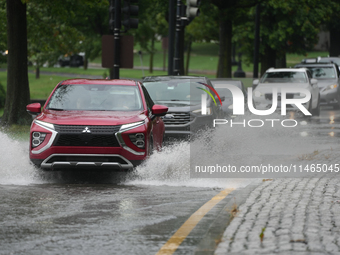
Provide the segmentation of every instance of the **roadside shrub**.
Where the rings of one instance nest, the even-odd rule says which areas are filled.
[[[0,109],[4,107],[5,106],[5,102],[6,94],[5,90],[2,84],[0,82]]]

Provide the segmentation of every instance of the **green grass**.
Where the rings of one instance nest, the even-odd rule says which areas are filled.
[[[21,141],[29,141],[30,127],[29,125],[21,126],[23,125],[11,125],[13,126],[0,127],[0,131],[8,135],[10,138]]]
[[[34,67],[29,67],[29,75],[30,96],[34,99],[46,99],[50,94],[53,89],[60,81],[74,77],[73,75],[77,75],[79,78],[85,75],[94,75],[102,78],[109,76],[109,70],[105,68],[101,68],[101,57],[99,57],[90,62],[92,63],[96,63],[99,68],[89,68],[85,70],[82,68],[75,68],[63,67],[65,68],[44,67],[40,69],[43,72],[49,72],[52,74],[41,74],[39,79],[35,79]],[[191,70],[190,75],[206,76],[215,79],[218,61],[218,45],[213,43],[193,43],[189,69]],[[161,43],[157,41],[156,46],[157,51],[154,56],[154,72],[150,74],[148,68],[150,59],[150,55],[144,52],[142,55],[142,63],[139,55],[137,52],[142,49],[137,44],[134,49],[134,63],[135,69],[120,69],[120,77],[123,78],[142,79],[143,76],[156,75],[167,75],[167,58],[166,61],[165,71],[163,71],[163,60],[164,56],[163,51],[161,48]],[[294,54],[287,54],[287,67],[292,67],[296,64],[300,63],[302,59],[308,57],[327,56],[327,52],[309,52],[306,56]],[[0,83],[2,83],[6,90],[7,76],[7,72],[0,72]],[[253,64],[247,65],[243,64],[242,67],[245,72],[253,72]],[[246,86],[251,86],[252,79],[241,79]],[[233,72],[237,70],[237,66],[232,67]],[[1,64],[1,68],[6,68],[6,64]],[[141,70],[137,68],[143,66],[146,70]],[[4,111],[0,109],[0,115],[1,117]],[[72,75],[68,76],[68,74],[74,74]],[[195,70],[200,70],[196,72]]]

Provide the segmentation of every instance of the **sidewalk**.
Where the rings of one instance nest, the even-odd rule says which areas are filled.
[[[336,178],[291,178],[289,179],[282,179],[266,180],[252,191],[244,204],[239,206],[237,215],[226,229],[220,242],[215,251],[215,255],[238,254],[340,254],[340,179]],[[260,237],[261,233],[263,234],[262,241]]]

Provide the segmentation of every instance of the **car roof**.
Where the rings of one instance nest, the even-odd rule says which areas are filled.
[[[118,85],[137,86],[136,81],[127,79],[115,79],[111,80],[107,79],[85,79],[80,78],[76,79],[71,79],[65,80],[60,83],[60,85],[72,85],[87,84],[106,85]]]
[[[189,79],[202,79],[206,80],[208,79],[204,76],[168,76],[164,75],[166,76],[151,76],[143,77],[143,82],[156,81],[167,81],[172,80]]]
[[[239,80],[235,80],[230,78],[214,78],[209,80],[211,81],[211,82],[216,84],[221,83],[229,82],[232,83],[241,83],[243,82]]]
[[[328,67],[326,66],[336,67],[336,64],[334,63],[304,63],[302,64],[298,64],[294,66],[297,67]]]
[[[275,72],[305,72],[306,70],[302,68],[280,68],[282,69],[278,68],[280,69],[270,68],[272,69],[268,69],[266,72],[266,73]]]

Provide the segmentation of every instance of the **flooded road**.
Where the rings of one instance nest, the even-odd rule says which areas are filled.
[[[0,131],[0,254],[156,254],[159,250],[193,213],[222,190],[228,188],[241,189],[251,183],[262,182],[257,179],[189,179],[190,145],[184,142],[167,147],[161,152],[156,152],[145,165],[138,167],[134,176],[127,176],[121,183],[116,183],[116,176],[108,173],[78,172],[71,174],[48,173],[43,175],[28,162],[28,142],[20,142],[10,139]],[[339,147],[338,142],[340,134],[340,111],[324,107],[320,116],[301,120],[306,122],[298,131],[302,137],[306,138],[320,150],[330,148],[335,151]],[[206,214],[179,247],[174,254],[191,254],[206,232],[208,228],[228,201],[233,200],[232,196],[228,196]]]

